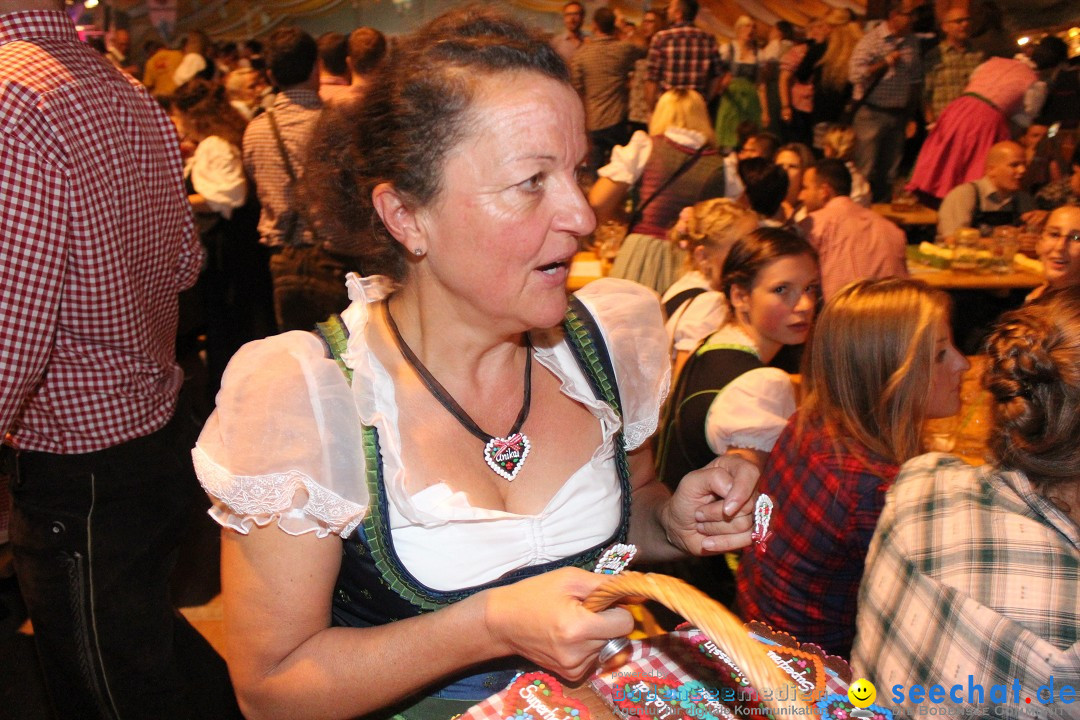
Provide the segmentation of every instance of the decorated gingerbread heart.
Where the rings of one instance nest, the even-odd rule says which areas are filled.
[[[691,717],[701,720],[734,720],[737,716],[726,704],[721,701],[722,694],[717,688],[707,686],[697,681],[692,681],[682,685],[679,702],[679,706]]]
[[[697,628],[686,628],[688,640],[696,651],[694,660],[715,679],[720,698],[737,715],[765,716],[768,712],[768,708],[760,699],[758,693],[751,685],[745,673],[735,660]]]
[[[508,437],[492,437],[484,447],[484,459],[492,470],[509,481],[513,481],[521,469],[531,450],[531,444],[527,436],[521,433],[515,433]]]
[[[689,641],[698,651],[695,658],[700,664],[716,673],[722,682],[734,688],[748,688],[751,684],[744,672],[730,656],[703,633],[698,628],[686,628]]]
[[[661,720],[680,720],[686,716],[679,704],[681,683],[675,678],[637,675],[619,678],[610,689],[610,695],[605,698],[617,714],[624,719],[645,716],[655,717]]]
[[[852,677],[850,667],[843,658],[825,653],[821,647],[812,643],[800,643],[791,635],[785,632],[775,630],[768,625],[759,621],[752,621],[746,625],[753,636],[767,645],[775,645],[795,650],[816,657],[825,671],[826,675],[836,677],[845,685],[850,684]],[[820,683],[817,687],[824,688]]]
[[[857,720],[862,717],[868,720],[893,720],[893,714],[889,710],[876,705],[871,705],[864,709],[860,710],[854,707],[846,695],[830,694],[819,700],[816,704],[820,711],[820,716],[828,720]]]
[[[503,694],[505,698],[503,718],[517,720],[588,720],[592,717],[586,707],[578,701],[564,695],[562,687],[554,677],[542,672],[531,672],[520,675]]]

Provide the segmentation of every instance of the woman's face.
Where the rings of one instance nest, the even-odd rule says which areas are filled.
[[[949,322],[942,318],[935,330],[934,358],[932,363],[927,405],[927,418],[947,417],[957,413],[961,405],[960,391],[963,374],[969,369],[970,364],[966,357],[954,346]]]
[[[181,138],[197,142],[202,140],[195,131],[193,124],[188,115],[178,110],[174,109],[170,116]]]
[[[804,170],[800,156],[794,152],[789,150],[779,151],[776,157],[775,164],[785,170],[787,174],[789,182],[787,194],[785,199],[788,203],[793,204],[797,202],[799,194],[802,188],[802,179]]]
[[[1048,218],[1037,245],[1037,253],[1044,266],[1044,276],[1050,287],[1057,288],[1080,284],[1080,209],[1072,206],[1064,206],[1052,212]]]
[[[1048,133],[1048,126],[1035,123],[1030,126],[1020,140],[1021,145],[1028,149],[1035,149],[1042,140],[1045,139]]]
[[[736,31],[737,40],[743,43],[751,42],[755,37],[755,26],[751,23],[740,25]]]
[[[478,81],[467,125],[469,132],[446,156],[440,193],[430,204],[414,213],[426,254],[409,280],[428,284],[433,300],[458,314],[478,318],[496,332],[517,332],[538,327],[551,327],[561,321],[566,306],[565,287],[570,262],[578,247],[578,238],[594,230],[595,218],[578,185],[576,170],[587,150],[583,106],[572,88],[533,72],[501,73]]]
[[[748,293],[738,287],[731,288],[731,301],[740,325],[754,341],[766,363],[782,346],[804,343],[811,328],[820,291],[820,275],[817,263],[808,255],[780,257],[767,264],[758,272]]]
[[[829,36],[831,28],[824,20],[815,20],[806,29],[806,37],[818,43],[824,42]]]

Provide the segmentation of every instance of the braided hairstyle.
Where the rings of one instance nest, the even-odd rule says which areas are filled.
[[[998,465],[1004,469],[1022,471],[1041,492],[1061,482],[1075,481],[1080,471],[1080,287],[1072,287],[1048,293],[1029,305],[1004,315],[987,342],[989,361],[982,383],[992,396],[992,418],[990,449]]]
[[[698,269],[704,274],[714,288],[720,288],[719,269],[730,248],[737,240],[755,230],[757,226],[757,215],[728,198],[713,198],[699,202],[681,213],[679,222],[669,233],[669,239],[687,251],[687,256],[690,269]],[[713,258],[698,268],[697,263],[701,254],[694,251],[701,248]]]

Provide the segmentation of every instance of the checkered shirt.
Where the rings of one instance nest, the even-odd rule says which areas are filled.
[[[195,284],[203,259],[182,180],[178,138],[174,126],[142,86],[116,70],[80,40],[63,11],[20,11],[0,15],[0,432],[10,431],[18,448],[68,454],[96,451],[155,431],[171,418],[182,378],[174,353],[178,316],[177,292]]]
[[[708,99],[708,91],[713,80],[721,73],[722,65],[716,40],[713,36],[689,23],[678,23],[667,29],[656,33],[651,42],[648,54],[648,81],[657,82],[661,93],[673,88],[693,88]]]
[[[1035,490],[1025,475],[984,466],[976,469],[954,457],[935,453],[914,458],[903,466],[883,512],[867,558],[865,576],[859,597],[858,634],[852,656],[853,670],[877,685],[879,701],[888,701],[894,684],[963,685],[963,702],[954,705],[974,718],[975,708],[967,703],[968,682],[982,685],[987,692],[993,684],[1008,685],[1010,703],[995,708],[994,717],[1046,717],[1053,708],[1057,717],[1076,717],[1076,706],[1025,704],[1052,676],[1057,687],[1080,684],[1080,526]],[[1020,703],[1011,702],[1014,679],[1021,681]],[[990,717],[986,696],[977,714]],[[913,715],[919,709],[907,703],[902,709]]]
[[[582,96],[586,113],[586,126],[589,131],[605,129],[626,121],[628,112],[628,78],[636,60],[643,54],[642,50],[633,44],[617,40],[609,36],[595,35],[574,54],[571,64],[571,78],[574,88]]]
[[[920,52],[917,39],[912,33],[902,37],[891,33],[888,23],[883,22],[862,37],[853,51],[849,66],[849,78],[854,86],[853,98],[862,98],[871,79],[870,67],[882,60],[894,50],[899,50],[901,55],[897,63],[886,71],[883,77],[867,98],[867,103],[881,108],[900,109],[907,107],[915,86],[923,81],[923,73]]]
[[[935,118],[939,117],[947,105],[962,94],[975,67],[983,62],[984,56],[981,51],[969,49],[957,49],[949,45],[941,44],[929,51],[923,61],[925,69],[925,79],[923,101],[932,111]]]
[[[249,123],[244,134],[242,151],[244,165],[248,176],[254,183],[261,206],[258,230],[263,243],[272,247],[280,246],[286,243],[285,233],[295,206],[295,195],[267,114],[263,113]],[[303,176],[303,160],[308,139],[324,105],[317,91],[304,88],[289,88],[278,93],[271,109],[279,126],[282,138],[294,170],[299,177]],[[300,218],[296,223],[292,244],[311,244],[313,240],[304,220]]]
[[[1059,180],[1049,183],[1038,192],[1035,199],[1038,209],[1052,210],[1066,204],[1080,205],[1080,196],[1071,187],[1069,177],[1064,177]]]
[[[739,605],[745,620],[761,620],[776,629],[791,633],[802,642],[818,643],[830,653],[847,656],[853,638],[858,588],[862,573],[862,560],[869,545],[888,488],[897,472],[897,465],[867,453],[861,457],[842,450],[837,438],[820,420],[810,419],[802,429],[798,427],[800,413],[795,414],[779,437],[762,473],[760,489],[776,502],[765,552],[761,555],[752,549],[744,553],[737,575]]]

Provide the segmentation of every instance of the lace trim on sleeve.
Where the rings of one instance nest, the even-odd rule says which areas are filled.
[[[195,470],[204,489],[216,501],[210,513],[218,523],[246,535],[254,524],[262,528],[275,520],[282,530],[291,535],[299,535],[314,531],[320,539],[334,533],[347,538],[362,521],[366,511],[365,506],[347,500],[321,486],[306,474],[296,471],[260,476],[236,476],[215,462],[197,445],[192,453]]]
[[[656,412],[648,415],[645,421],[633,423],[627,423],[624,427],[624,438],[627,449],[630,450],[637,449],[656,432],[658,426],[659,412],[662,403],[662,399],[656,406]]]

